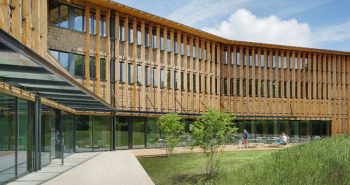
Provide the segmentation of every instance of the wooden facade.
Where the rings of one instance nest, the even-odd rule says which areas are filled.
[[[277,119],[300,120],[332,120],[332,133],[350,133],[350,104],[349,100],[350,76],[350,53],[346,52],[256,43],[235,41],[226,39],[113,2],[101,0],[71,0],[67,1],[60,0],[56,1],[71,6],[79,7],[84,10],[85,32],[75,32],[62,36],[63,41],[69,43],[74,35],[83,37],[82,47],[76,48],[65,48],[66,52],[78,53],[84,55],[84,78],[76,79],[97,95],[103,98],[119,110],[118,115],[147,116],[155,116],[168,112],[177,112],[188,117],[194,117],[204,112],[211,107],[235,113],[239,119]],[[48,39],[53,30],[63,35],[63,30],[50,24],[48,5],[51,1],[41,0],[29,0],[25,1],[15,0],[2,0],[0,11],[0,28],[4,30],[29,47],[52,62],[57,62],[48,54],[48,50],[55,45],[55,41]],[[95,15],[96,25],[100,24],[102,13],[106,20],[106,36],[100,37],[100,26],[96,26],[96,35],[89,34],[91,13]],[[95,79],[90,78],[90,57],[95,56]],[[105,58],[106,64],[105,71],[106,77],[103,81],[100,77],[101,67],[101,57]]]

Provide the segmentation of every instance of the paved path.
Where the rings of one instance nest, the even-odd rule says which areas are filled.
[[[41,184],[65,172],[95,157],[101,153],[75,153],[65,158],[64,164],[62,167],[61,162],[61,160],[56,159],[52,161],[51,160],[51,164],[43,168],[42,169],[42,170],[38,172],[28,173],[30,174],[24,176],[9,184],[10,185],[34,185]]]
[[[113,185],[119,184],[122,185],[154,185],[153,181],[150,178],[136,158],[131,152],[127,151],[113,151],[111,152],[104,152],[100,154],[92,159],[85,162],[80,165],[43,184],[46,185]]]
[[[151,179],[133,154],[129,151],[113,151],[111,152],[103,152],[75,153],[65,158],[64,166],[61,166],[60,160],[53,160],[50,165],[43,168],[38,172],[31,173],[9,184],[10,185],[38,185],[36,184],[52,185],[113,185],[155,185]]]

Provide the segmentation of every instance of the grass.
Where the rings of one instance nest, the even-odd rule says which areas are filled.
[[[267,184],[272,185],[276,184],[299,185],[317,184],[328,185],[350,185],[350,136],[339,136],[331,138],[325,139],[277,151],[252,151],[230,152],[223,152],[222,173],[211,182],[214,184],[232,184],[263,185]],[[205,179],[204,170],[204,158],[203,154],[181,154],[168,157],[139,158],[140,162],[156,184],[212,184]]]
[[[155,183],[156,184],[164,185],[171,184],[179,184],[183,185],[188,184],[201,184],[206,181],[205,170],[205,156],[201,153],[191,153],[187,154],[175,154],[170,157],[140,157],[138,158],[140,162]],[[229,152],[224,152],[222,156],[222,171],[226,174],[220,176],[217,180],[224,183],[228,174],[233,173],[234,169],[238,168],[251,161],[267,155],[275,151],[269,150],[271,151],[251,151]]]

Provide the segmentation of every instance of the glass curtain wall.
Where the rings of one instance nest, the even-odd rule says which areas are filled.
[[[15,99],[16,98],[0,94],[0,165],[0,185],[11,179],[16,177],[15,166],[16,168],[15,161],[16,154],[15,137],[16,134],[15,129],[16,125],[15,120],[15,110],[16,108]]]
[[[18,158],[17,162],[18,168],[18,176],[20,176],[24,174],[33,169],[33,143],[34,109],[34,103],[25,100],[19,99],[18,100],[18,115],[19,119],[18,132]]]
[[[154,148],[158,146],[155,144],[159,143],[161,137],[160,132],[160,126],[158,120],[155,118],[146,118],[147,120],[147,147],[150,148]]]
[[[42,114],[41,121],[41,166],[44,166],[49,164],[51,160],[55,155],[55,114],[54,110],[50,107],[42,105],[42,111],[41,116]]]
[[[132,136],[133,148],[144,148],[145,146],[145,126],[144,128],[145,119],[143,118],[132,118],[133,122],[132,123]]]
[[[298,139],[300,138],[305,139],[316,139],[327,136],[331,136],[331,121],[309,120],[236,120],[235,122],[237,127],[239,128],[237,136],[242,137],[243,130],[245,129],[249,132],[249,137],[252,139],[263,137],[278,137],[284,132],[288,137]]]
[[[104,151],[111,149],[111,133],[112,121],[111,116],[76,116],[75,137],[76,138],[75,145],[76,152]]]
[[[94,148],[93,146],[94,151],[103,151],[110,150],[111,148],[111,131],[112,121],[111,116],[93,116],[93,138]]]
[[[74,115],[62,111],[61,116],[61,130],[63,134],[64,140],[64,153],[66,154],[73,153],[74,151]]]
[[[119,149],[126,149],[128,148],[129,134],[129,125],[127,121],[127,118],[123,117],[118,117],[116,123],[115,138],[116,148]]]
[[[33,103],[28,101],[13,97],[2,94],[0,94],[0,165],[0,184],[6,183],[14,178],[25,174],[33,169],[33,124],[34,112]],[[16,172],[16,167],[17,169],[17,175]],[[18,102],[17,104],[16,99]]]

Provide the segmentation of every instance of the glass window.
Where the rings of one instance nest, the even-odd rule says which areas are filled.
[[[184,90],[184,72],[181,72],[181,90]]]
[[[153,67],[153,79],[152,77],[153,81],[153,87],[157,87],[157,81],[156,83],[157,77],[157,68],[155,67]]]
[[[139,30],[137,30],[137,45],[141,45],[142,44],[141,41],[142,41],[141,38],[141,31]]]
[[[75,148],[76,152],[85,152],[92,151],[92,122],[89,117],[91,116],[76,116],[75,125],[75,140],[76,138],[75,144],[76,142]]]
[[[93,120],[92,119],[93,127],[93,151],[106,151],[111,149],[111,135],[112,123],[111,116],[91,116]]]
[[[119,69],[120,71],[119,76],[120,74],[119,78],[120,76],[119,80],[120,78],[120,83],[125,83],[125,70],[124,72],[125,68],[125,63],[123,62],[118,63],[120,64]]]
[[[187,73],[187,90],[189,93],[190,89],[190,73]]]
[[[142,85],[141,78],[141,65],[137,65],[137,85],[140,86]]]
[[[107,30],[106,25],[106,16],[105,15],[101,15],[100,18],[100,36],[105,37],[106,37],[106,28]]]
[[[58,3],[54,2],[50,2],[49,7],[49,16],[50,24],[54,25],[59,26],[60,20],[59,13],[60,9],[60,5]]]
[[[102,80],[106,80],[106,59],[105,58],[101,58],[100,61],[100,76],[101,74],[100,79]]]
[[[171,42],[169,38],[167,40],[167,51],[170,52],[171,52]]]
[[[60,13],[59,20],[60,18],[59,25],[59,26],[64,28],[68,28],[68,22],[69,18],[68,14],[69,16],[68,11],[68,6],[64,5],[60,5],[60,11],[59,15]]]
[[[224,59],[223,57],[224,64],[227,64],[227,51],[224,51]]]
[[[193,74],[193,91],[196,92],[196,76],[197,75]]]
[[[95,12],[90,12],[90,26],[89,24],[90,28],[90,34],[96,34],[96,21]]]
[[[237,79],[236,82],[236,92],[237,96],[240,96],[240,79]]]
[[[262,80],[261,83],[260,96],[263,97],[264,95],[264,80]]]
[[[133,77],[134,73],[133,68],[133,64],[132,63],[128,63],[128,81],[129,85],[130,85],[134,84],[134,80]]]
[[[261,67],[265,66],[265,62],[264,58],[265,60],[264,54],[261,54],[261,62],[260,60],[261,64]]]
[[[231,50],[230,57],[230,64],[233,65],[234,63],[234,54]]]
[[[115,134],[115,138],[116,148],[119,149],[126,149],[128,148],[129,140],[129,126],[127,118],[123,117],[117,117],[117,120]]]
[[[178,79],[177,76],[177,71],[174,71],[174,89],[178,89],[178,85],[177,80]]]
[[[74,8],[74,30],[82,32],[84,31],[84,15],[83,10],[76,8]]]
[[[16,166],[15,161],[15,153],[16,149],[15,142],[15,135],[16,137],[15,129],[16,125],[15,120],[15,112],[16,108],[15,99],[16,98],[0,94],[0,110],[1,114],[0,121],[0,174],[0,183],[3,183],[15,177],[16,175],[15,170]]]
[[[171,72],[169,69],[167,72],[167,88],[170,89],[171,89]]]
[[[191,52],[190,51],[190,47],[187,43],[186,49],[187,53],[187,56],[190,56]]]
[[[79,55],[75,54],[74,56],[74,60],[73,58],[74,62],[75,70],[74,75],[80,77],[84,77],[84,57],[83,55]]]
[[[136,118],[132,118],[132,136],[133,148],[144,148],[145,146],[145,137],[144,118],[138,118],[134,117]]]
[[[164,86],[165,80],[164,82],[165,78],[164,69],[160,69],[160,88],[164,88]]]
[[[240,65],[240,53],[241,52],[237,51],[236,56],[236,65]]]
[[[163,52],[164,48],[164,39],[161,35],[160,40],[160,50],[162,50]]]
[[[64,52],[59,52],[58,59],[60,63],[64,68],[68,70],[69,68],[68,69],[69,65],[69,54]]]
[[[246,95],[246,79],[243,79],[242,89],[243,93],[243,97],[247,96]]]
[[[228,79],[224,78],[223,83],[224,87],[223,85],[223,94],[226,95],[227,95],[227,80]]]
[[[148,86],[150,85],[150,67],[149,66],[145,66],[145,85]]]
[[[90,57],[90,79],[95,79],[96,78],[96,74],[95,69],[96,71],[95,57]]]
[[[128,33],[128,41],[129,43],[133,43],[133,29],[132,25],[129,25],[128,28],[129,28]]]
[[[252,54],[249,54],[249,66],[253,66],[252,61],[253,63],[252,58]]]
[[[233,95],[234,93],[234,80],[232,77],[230,80],[230,95]]]
[[[153,33],[152,36],[152,48],[155,49],[157,48],[157,37],[156,33]]]
[[[250,78],[249,83],[249,87],[248,92],[249,90],[249,96],[252,96],[252,89],[253,89],[252,85],[252,81]]]
[[[180,51],[181,55],[184,55],[184,44],[182,42],[180,45]]]
[[[120,41],[124,41],[125,34],[124,33],[124,23],[121,21],[120,20],[119,27],[119,39]]]

